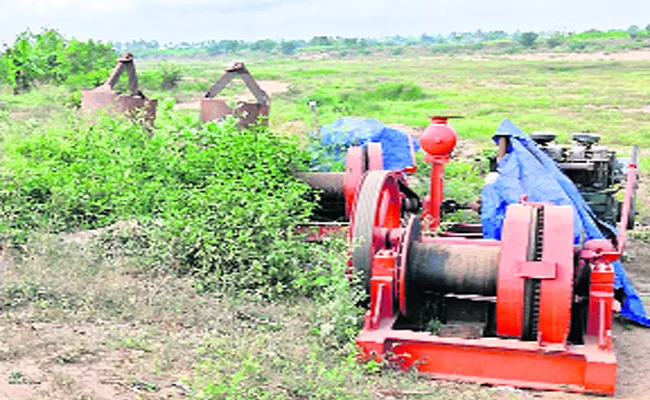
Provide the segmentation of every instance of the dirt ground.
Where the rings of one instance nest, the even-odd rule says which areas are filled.
[[[5,305],[0,316],[0,400],[10,399],[31,400],[51,399],[90,400],[181,399],[189,397],[188,379],[192,376],[196,354],[212,332],[207,328],[232,323],[232,315],[218,299],[204,298],[196,294],[189,281],[177,278],[141,276],[107,271],[89,275],[85,272],[67,269],[86,262],[83,255],[57,257],[48,273],[40,269],[48,256],[47,252],[22,266],[5,260],[0,267],[3,280],[13,287],[2,292],[10,294],[0,303]],[[650,331],[618,319],[614,332],[615,347],[619,363],[616,398],[633,400],[650,399],[650,364],[641,358],[650,354]],[[505,388],[481,390],[461,387],[462,399],[544,399],[579,400],[593,397],[561,393],[544,393]],[[646,261],[650,256],[650,245],[633,239],[628,248],[627,272],[639,291],[650,294],[650,279]],[[396,399],[415,398],[440,398],[384,390],[376,398]],[[49,281],[50,286],[39,286],[37,298],[25,303],[20,302],[31,290],[28,282]],[[76,246],[90,239],[91,234],[65,239]],[[432,394],[438,387],[449,388],[449,384],[432,382]],[[80,298],[62,299],[61,293],[76,293]]]

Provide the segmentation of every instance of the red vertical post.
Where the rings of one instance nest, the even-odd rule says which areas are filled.
[[[423,205],[423,218],[425,223],[428,224],[429,229],[434,230],[440,225],[441,215],[441,205],[444,198],[444,164],[449,160],[443,157],[435,156],[431,157],[427,156],[426,160],[432,165],[431,174],[430,191],[424,200]]]
[[[421,146],[427,154],[425,160],[432,165],[431,173],[430,192],[425,198],[423,202],[423,219],[424,223],[429,229],[434,230],[440,225],[441,213],[441,205],[444,198],[444,165],[450,160],[450,155],[454,148],[457,140],[457,135],[455,131],[447,122],[449,117],[443,117],[437,116],[431,118],[431,123],[422,134],[420,137]]]

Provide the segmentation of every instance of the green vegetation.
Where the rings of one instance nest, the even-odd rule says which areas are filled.
[[[111,45],[93,41],[82,42],[74,39],[67,41],[56,30],[44,30],[40,33],[35,34],[28,30],[18,35],[12,46],[4,50],[0,57],[0,84],[9,85],[17,92],[25,92],[37,84],[65,84],[74,88],[99,86],[108,76],[108,72],[115,62],[116,54]]]
[[[69,114],[40,128],[11,123],[3,145],[0,190],[3,207],[0,229],[8,239],[24,240],[30,231],[64,232],[103,227],[124,220],[137,220],[146,228],[137,240],[149,244],[154,240],[167,243],[169,251],[159,261],[178,266],[177,271],[202,277],[203,284],[266,295],[294,293],[309,283],[299,278],[308,251],[291,238],[291,229],[309,216],[312,206],[306,199],[307,187],[291,177],[291,171],[306,163],[308,157],[298,149],[295,139],[265,131],[239,132],[230,124],[210,124],[200,127],[196,118],[175,118],[162,112],[159,116],[158,127],[150,139],[138,125],[104,117],[92,125]]]

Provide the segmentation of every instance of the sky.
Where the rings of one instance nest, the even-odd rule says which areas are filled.
[[[445,34],[453,31],[496,30],[514,31],[545,30],[576,31],[594,29],[626,28],[631,25],[645,26],[650,23],[650,0],[644,0],[197,0],[0,0],[0,43],[12,41],[17,33],[27,28],[38,31],[43,27],[59,29],[66,37],[90,38],[108,41],[157,40],[162,43],[173,42],[231,39],[252,40],[265,38],[307,39],[315,36],[380,37],[396,35]]]

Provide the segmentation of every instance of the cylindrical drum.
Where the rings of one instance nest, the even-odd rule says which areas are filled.
[[[477,294],[485,296],[495,296],[498,271],[498,264],[500,247],[494,246],[482,246],[474,244],[444,244],[415,242],[411,248],[408,260],[408,269],[411,280],[411,285],[417,285],[419,288],[445,294],[449,293],[460,294]]]
[[[310,173],[297,173],[296,176],[301,180],[308,184],[311,188],[320,191],[318,205],[313,216],[315,220],[321,222],[338,221],[346,217],[344,189],[344,183],[345,173],[333,172],[312,172]]]

